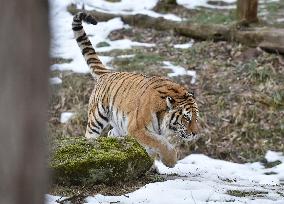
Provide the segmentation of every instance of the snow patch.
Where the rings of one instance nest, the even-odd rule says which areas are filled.
[[[69,112],[63,112],[62,114],[61,112],[60,122],[62,123],[66,123],[71,119],[74,114],[75,113]]]
[[[124,55],[116,56],[119,58],[131,58],[135,56],[134,54],[129,54],[131,55]]]
[[[267,151],[266,156],[265,154],[265,159],[269,162],[274,162],[278,160],[283,162],[284,164],[284,155],[282,153],[278,152],[270,151],[271,150]]]
[[[164,66],[161,68],[171,69],[172,73],[169,73],[168,76],[171,77],[184,75],[188,75],[192,77],[191,82],[191,84],[194,84],[196,81],[196,71],[191,70],[187,70],[184,68],[180,66],[176,66],[171,63],[172,62],[167,61],[163,61]]]
[[[62,79],[61,79],[58,77],[54,77],[49,79],[49,83],[53,85],[60,84],[62,83]]]
[[[278,21],[276,22],[282,23],[280,22],[284,22],[284,18],[280,18],[276,20]]]
[[[190,42],[182,44],[176,44],[175,43],[174,48],[185,49],[191,48],[194,42],[192,39]]]

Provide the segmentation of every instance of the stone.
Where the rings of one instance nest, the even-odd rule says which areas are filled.
[[[81,137],[67,137],[57,142],[56,141],[56,146],[50,158],[49,167],[51,170],[54,183],[67,185],[71,184],[76,185],[88,185],[104,183],[105,184],[110,184],[122,181],[129,181],[138,178],[147,172],[153,164],[153,160],[149,156],[143,147],[130,137],[122,137],[118,138],[110,137],[101,137],[91,140]]]

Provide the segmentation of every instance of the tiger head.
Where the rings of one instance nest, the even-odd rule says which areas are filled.
[[[198,118],[198,107],[195,100],[194,95],[191,93],[187,93],[187,95],[186,99],[181,101],[177,101],[171,97],[167,96],[166,101],[168,109],[163,121],[162,129],[165,130],[162,132],[166,135],[176,135],[185,140],[191,141],[194,140],[198,139],[198,122],[197,124]]]

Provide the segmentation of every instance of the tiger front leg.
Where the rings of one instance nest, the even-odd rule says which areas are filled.
[[[163,164],[164,164],[169,167],[172,167],[176,164],[177,160],[177,153],[174,147],[169,143],[161,136],[150,132],[146,130],[140,130],[138,131],[129,131],[130,135],[133,135],[138,142],[147,149],[147,148],[154,149],[159,155]]]

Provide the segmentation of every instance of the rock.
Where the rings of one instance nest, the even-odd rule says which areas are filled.
[[[148,155],[144,148],[133,139],[129,137],[122,138],[102,137],[92,140],[88,140],[84,138],[74,138],[68,137],[56,142],[57,146],[51,156],[49,166],[52,173],[54,182],[60,184],[67,184],[83,185],[103,183],[108,184],[115,183],[119,181],[128,181],[136,178],[144,174],[149,170],[153,163],[153,160]]]
[[[110,45],[110,44],[104,41],[102,42],[100,42],[96,44],[97,49],[98,48],[103,47],[109,47]]]

